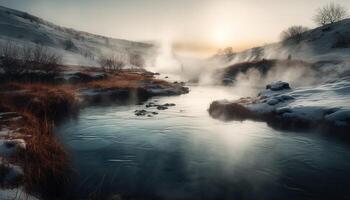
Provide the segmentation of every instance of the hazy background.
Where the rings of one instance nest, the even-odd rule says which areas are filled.
[[[158,40],[169,40],[173,42],[178,50],[196,52],[202,54],[212,54],[219,48],[232,45],[235,50],[239,50],[272,42],[277,41],[280,33],[284,29],[292,25],[301,25],[314,27],[312,17],[318,7],[331,2],[327,0],[202,0],[73,0],[1,0],[0,5],[28,12],[48,20],[57,24],[89,32],[118,38],[141,41]],[[350,0],[336,0],[332,2],[340,3],[350,8]]]

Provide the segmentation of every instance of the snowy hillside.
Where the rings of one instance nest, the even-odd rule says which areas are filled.
[[[87,65],[92,66],[97,65],[97,59],[100,55],[111,54],[121,55],[126,57],[130,55],[139,55],[145,57],[152,53],[154,49],[152,45],[148,44],[117,39],[110,38],[79,31],[72,29],[62,27],[26,13],[0,6],[0,42],[13,41],[21,45],[31,45],[38,44],[49,47],[63,55],[63,60],[64,64],[77,65]]]
[[[327,25],[313,29],[302,34],[300,42],[291,40],[267,45],[260,47],[254,48],[241,52],[233,54],[229,59],[229,63],[233,63],[257,60],[266,59],[287,59],[289,55],[294,59],[309,61],[313,62],[323,60],[349,60],[350,50],[350,19],[346,19],[336,23]]]

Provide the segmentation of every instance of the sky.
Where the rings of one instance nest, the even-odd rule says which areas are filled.
[[[317,8],[330,2],[329,0],[73,0],[0,0],[0,5],[24,11],[40,17],[57,24],[68,27],[93,33],[117,38],[140,41],[166,40],[176,44],[177,48],[196,51],[211,52],[227,46],[232,46],[236,51],[278,41],[281,31],[292,25],[303,25],[311,28],[315,27],[312,18]],[[350,0],[335,0],[332,2],[339,3],[350,9]]]

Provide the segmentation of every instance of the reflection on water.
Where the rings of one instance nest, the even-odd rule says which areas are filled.
[[[242,122],[224,122],[215,120],[209,117],[207,109],[211,101],[223,98],[231,99],[238,98],[231,89],[219,87],[192,87],[189,94],[176,97],[165,97],[149,100],[161,103],[176,103],[176,106],[164,111],[153,117],[138,117],[133,114],[135,109],[144,109],[143,105],[136,105],[101,107],[90,107],[83,109],[77,119],[65,123],[57,129],[60,138],[72,155],[73,162],[79,175],[71,193],[82,199],[87,195],[92,193],[102,198],[116,193],[133,196],[137,199],[350,199],[350,146],[315,134],[282,132],[271,129],[266,124],[248,121]]]

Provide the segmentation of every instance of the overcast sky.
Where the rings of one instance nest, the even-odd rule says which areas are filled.
[[[314,28],[312,17],[318,7],[331,2],[327,0],[0,0],[1,5],[28,12],[60,25],[98,34],[119,38],[134,40],[146,40],[169,39],[194,48],[216,48],[226,46],[233,46],[236,50],[277,41],[281,31],[291,25],[302,25]],[[350,0],[336,0],[334,2],[342,4],[350,9]]]

